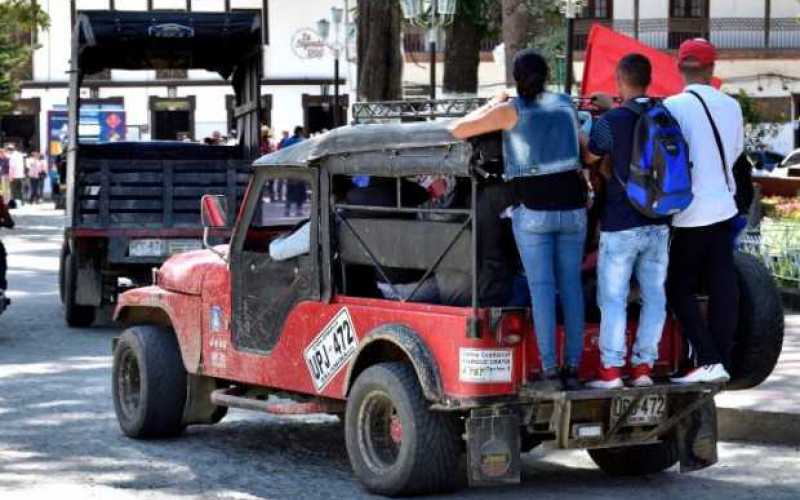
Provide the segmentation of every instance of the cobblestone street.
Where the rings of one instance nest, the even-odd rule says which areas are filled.
[[[70,331],[64,325],[57,294],[58,251],[61,243],[61,213],[39,207],[16,211],[17,229],[1,233],[9,253],[12,307],[0,317],[0,499],[76,498],[134,499],[169,498],[355,498],[367,496],[353,477],[347,459],[341,425],[332,416],[274,417],[234,410],[217,426],[194,426],[178,439],[144,442],[124,438],[116,424],[110,393],[111,339],[118,331],[112,326]],[[631,479],[609,479],[595,467],[584,452],[568,452],[539,449],[524,457],[523,485],[504,488],[461,490],[458,498],[672,498],[691,497],[695,499],[796,498],[800,495],[800,453],[797,448],[739,443],[721,443],[719,465],[696,474],[680,475],[675,469],[659,476]]]

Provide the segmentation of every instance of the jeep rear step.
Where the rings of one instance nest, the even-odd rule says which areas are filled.
[[[520,401],[534,403],[534,411],[528,425],[536,426],[549,411],[547,432],[555,433],[560,448],[588,448],[617,446],[635,442],[639,444],[656,441],[658,437],[668,432],[680,421],[707,402],[712,401],[715,394],[723,387],[715,384],[657,384],[649,387],[600,390],[590,389],[571,391],[537,391],[525,388],[520,390]],[[649,425],[629,422],[633,413],[647,400],[657,403],[663,401],[667,418],[660,422]],[[625,410],[612,419],[613,406],[616,400],[627,401],[624,405]],[[633,427],[635,432],[620,432]]]
[[[553,441],[559,449],[589,449],[661,446],[668,444],[676,446],[682,472],[703,468],[716,462],[716,418],[713,397],[721,389],[721,385],[699,384],[685,385],[659,384],[649,387],[606,390],[538,391],[523,388],[516,401],[471,408],[466,424],[470,484],[479,485],[518,482],[520,475],[519,453],[522,432],[537,442]]]

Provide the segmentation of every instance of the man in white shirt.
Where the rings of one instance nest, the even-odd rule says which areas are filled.
[[[730,377],[725,367],[730,365],[731,350],[737,323],[738,288],[733,256],[734,224],[738,212],[734,197],[736,189],[732,167],[743,151],[743,117],[738,101],[710,86],[716,55],[715,47],[703,38],[685,41],[679,48],[679,68],[687,85],[683,93],[666,99],[665,105],[677,121],[688,144],[692,163],[692,191],[695,198],[686,210],[674,216],[667,289],[670,302],[696,355],[697,367],[681,377],[671,379],[677,383],[712,382],[727,382]],[[701,314],[695,296],[701,281],[708,285],[709,305],[707,319]]]
[[[26,176],[25,171],[25,158],[23,154],[17,150],[14,145],[10,145],[7,147],[9,159],[9,173],[11,192],[12,197],[18,204],[22,204],[23,200],[23,189]]]

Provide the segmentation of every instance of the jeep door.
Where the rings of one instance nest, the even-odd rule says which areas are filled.
[[[318,264],[318,173],[316,169],[286,167],[282,168],[270,167],[257,174],[251,187],[231,247],[232,305],[232,341],[237,350],[264,353],[270,352],[279,340],[287,316],[300,301],[320,299],[320,286]]]

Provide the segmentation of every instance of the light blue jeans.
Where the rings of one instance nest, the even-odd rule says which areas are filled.
[[[664,286],[668,268],[669,228],[665,225],[651,225],[622,231],[601,233],[598,266],[598,302],[601,312],[600,347],[602,363],[606,367],[625,367],[627,316],[626,312],[631,278],[634,272],[639,285],[642,302],[637,333],[631,360],[632,365],[646,364],[652,366],[658,357],[658,348],[666,316],[666,298]]]
[[[584,326],[584,307],[581,277],[581,270],[587,222],[585,209],[562,211],[547,211],[531,210],[519,205],[513,212],[512,219],[513,231],[527,279],[531,295],[534,325],[543,371],[558,367],[556,344],[556,293],[558,292],[563,311],[566,335],[565,360],[567,366],[578,368],[583,350]]]

